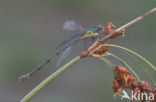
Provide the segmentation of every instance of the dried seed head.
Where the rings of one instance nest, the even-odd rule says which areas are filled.
[[[116,79],[114,79],[113,82],[112,88],[115,94],[115,95],[119,96],[121,91],[123,88],[121,83],[118,83],[120,82]]]
[[[156,102],[156,87],[153,91],[154,97],[154,101],[152,102]]]
[[[151,102],[156,102],[156,89],[152,90],[152,89],[149,83],[144,81],[137,82],[139,83],[137,85],[136,82],[135,76],[134,78],[127,69],[121,66],[116,66],[115,68],[115,72],[116,76],[114,80],[113,81],[113,87],[112,85],[113,91],[116,92],[114,93],[118,95],[119,94],[120,96],[120,92],[121,92],[123,88],[127,88],[128,89],[133,90],[133,94],[137,97],[139,96],[140,97],[139,95],[143,93],[148,93],[146,94],[150,95],[150,93],[154,93],[154,98],[155,96],[154,100],[150,101]],[[143,99],[139,100],[142,102],[145,102],[146,98],[147,97],[143,96]]]
[[[133,91],[133,96],[134,94],[137,98],[138,96],[138,94],[142,92],[140,90],[137,86]],[[135,99],[135,98],[134,97],[134,99]]]
[[[129,71],[124,67],[120,66],[116,66],[115,68],[115,72],[118,73],[129,73]]]
[[[156,97],[156,87],[153,91],[153,92]]]
[[[119,36],[124,35],[125,31],[125,29],[123,29],[119,32],[117,32],[110,37],[112,39],[113,39]]]
[[[144,81],[142,81],[138,83],[138,86],[142,92],[146,91],[144,92],[150,92],[148,93],[152,92],[152,88],[151,88],[150,84]]]
[[[107,35],[111,32],[112,32],[115,26],[110,22],[111,23],[108,23],[107,27],[105,29],[105,34]]]
[[[91,54],[90,55],[90,56],[95,57],[100,57],[104,56],[107,51],[109,51],[110,48],[107,46],[100,46]]]
[[[132,90],[136,88],[137,84],[136,86],[136,81],[134,77],[130,75],[126,78],[129,79],[126,81],[128,82],[124,84],[124,87],[127,88],[132,89]]]
[[[131,75],[127,69],[121,66],[116,66],[115,70],[116,76],[116,77],[118,80],[119,81],[120,80],[122,84],[123,87],[125,88],[134,89],[136,87],[136,83],[135,78]]]
[[[114,31],[114,27],[116,27],[111,23],[109,23],[105,29],[105,34],[107,35],[113,31]],[[124,35],[125,31],[125,29],[122,29],[122,30],[113,34],[110,38],[113,39],[121,35]]]
[[[95,49],[94,54],[102,54],[108,51],[109,49],[109,47],[107,46],[100,46],[96,51]]]
[[[115,71],[116,74],[118,79],[122,80],[124,83],[127,83],[128,79],[130,75],[131,74],[127,71],[129,70],[125,70],[127,69],[121,66],[116,66]]]

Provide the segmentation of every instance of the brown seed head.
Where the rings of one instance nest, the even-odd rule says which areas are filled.
[[[125,29],[123,29],[119,32],[117,32],[110,37],[112,39],[113,39],[122,35],[125,33]]]
[[[111,23],[108,23],[107,27],[105,29],[105,34],[107,35],[111,32],[112,32],[115,26],[110,22]]]
[[[116,79],[113,80],[113,84],[112,88],[114,92],[116,95],[120,95],[120,93],[123,88],[121,83],[118,83],[120,82]]]
[[[138,83],[138,86],[143,93],[144,91],[149,93],[152,92],[152,88],[151,88],[150,84],[144,81],[142,81]]]
[[[102,46],[98,47],[91,55],[90,53],[90,56],[95,57],[100,57],[104,56],[104,54],[108,51],[109,51],[110,48],[107,46]]]

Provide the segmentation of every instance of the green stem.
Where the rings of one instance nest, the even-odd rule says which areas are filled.
[[[123,60],[119,57],[111,53],[108,54],[112,56],[115,58],[119,61],[132,72],[136,77],[139,83],[140,79],[136,72]],[[108,53],[108,52],[107,51],[107,53]]]
[[[80,56],[79,56],[75,58],[69,62],[59,69],[44,80],[37,86],[24,97],[21,101],[22,102],[28,102],[40,91],[47,85],[56,78],[71,67],[73,65],[80,60]]]
[[[106,63],[112,71],[113,70],[114,70],[113,66],[114,66],[110,61],[103,57],[98,58],[100,59]]]
[[[152,82],[154,86],[155,85],[156,87],[156,83],[149,72],[142,63],[129,53],[124,51],[122,51],[128,54],[139,66],[140,64],[140,66],[145,72]]]
[[[100,59],[106,63],[112,71],[114,75],[114,78],[116,76],[115,72],[113,71],[115,71],[113,67],[115,67],[115,65],[110,61],[104,57],[100,57],[99,59]]]
[[[147,63],[153,70],[156,70],[156,67],[153,65],[146,59],[139,54],[131,50],[124,47],[112,44],[103,44],[103,46],[110,46],[123,49],[127,51],[132,53],[133,54],[137,56]]]

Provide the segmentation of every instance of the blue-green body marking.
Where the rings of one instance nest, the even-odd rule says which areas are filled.
[[[60,47],[57,51],[52,54],[39,65],[33,69],[30,73],[23,75],[20,77],[20,80],[27,79],[29,79],[35,72],[39,70],[52,60],[53,58],[61,54],[65,49],[69,47],[73,44],[80,40],[81,39],[85,38],[94,37],[95,35],[95,33],[96,29],[86,29],[84,32],[78,33],[74,35],[74,36],[63,43],[62,42],[62,46],[61,44]]]

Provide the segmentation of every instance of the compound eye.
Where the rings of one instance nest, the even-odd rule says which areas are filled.
[[[103,26],[102,25],[98,25],[97,28],[98,29],[102,30],[103,28]]]

